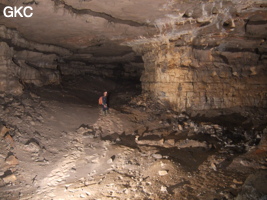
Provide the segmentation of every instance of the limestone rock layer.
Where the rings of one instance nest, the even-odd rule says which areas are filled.
[[[237,107],[238,106],[247,106],[266,107],[267,103],[267,83],[266,70],[267,62],[266,58],[267,36],[267,13],[263,4],[257,4],[258,2],[250,2],[253,7],[247,7],[249,3],[239,4],[235,1],[219,2],[213,1],[194,6],[174,17],[174,15],[168,20],[159,23],[160,36],[149,39],[144,39],[135,43],[134,49],[138,52],[143,55],[145,69],[141,78],[143,91],[152,94],[163,102],[168,103],[177,111],[200,110]]]
[[[0,91],[6,93],[21,94],[25,83],[40,86],[60,83],[62,76],[87,74],[109,78],[135,80],[140,79],[144,93],[148,93],[164,103],[170,104],[173,109],[180,111],[228,108],[239,106],[247,106],[266,107],[267,101],[266,73],[267,57],[267,5],[265,0],[249,0],[245,1],[235,0],[228,1],[210,0],[195,1],[191,0],[174,0],[170,1],[154,0],[108,0],[101,1],[95,0],[86,1],[64,0],[36,0],[32,1],[24,0],[12,1],[0,0],[0,33],[1,45],[0,54],[1,58],[0,65]],[[8,18],[3,15],[3,9],[7,6],[32,6],[34,15],[30,18],[21,17]]]

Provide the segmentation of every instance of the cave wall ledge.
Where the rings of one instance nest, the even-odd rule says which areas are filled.
[[[174,110],[179,111],[220,109],[238,107],[252,107],[267,108],[267,75],[266,71],[267,61],[267,10],[262,10],[252,9],[249,11],[240,11],[237,5],[233,5],[230,9],[236,11],[233,13],[220,13],[221,17],[212,13],[208,13],[206,23],[196,20],[195,21],[193,16],[184,16],[174,23],[170,21],[161,27],[161,34],[151,39],[144,38],[138,41],[130,43],[135,51],[143,56],[145,70],[144,71],[141,78],[143,92],[151,95],[159,100],[160,102],[169,104]],[[183,19],[185,18],[193,20],[188,22]],[[232,20],[228,21],[223,21],[228,18]],[[182,23],[177,23],[183,20]]]

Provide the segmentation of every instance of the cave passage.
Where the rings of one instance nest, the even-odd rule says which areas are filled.
[[[58,101],[64,103],[84,104],[90,106],[99,107],[98,102],[98,98],[103,95],[104,90],[108,92],[108,103],[110,107],[118,109],[125,104],[127,104],[132,98],[137,96],[141,94],[141,84],[139,80],[133,79],[128,80],[122,79],[118,79],[104,78],[104,77],[86,74],[73,76],[69,75],[61,77],[61,81],[59,85],[51,85],[40,88],[30,85],[26,85],[28,92],[33,92],[45,99]]]
[[[235,0],[199,0],[197,4],[195,0],[100,0],[0,0],[0,199],[11,200],[79,200],[83,199],[156,200],[267,200],[267,70],[267,7],[266,0],[239,1]],[[27,6],[34,15],[27,17],[6,17],[3,12],[7,5],[22,11]],[[106,90],[108,94],[109,113],[103,113],[98,100]]]

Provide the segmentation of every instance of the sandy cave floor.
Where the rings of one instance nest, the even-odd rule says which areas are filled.
[[[122,91],[112,96],[111,104],[115,105],[107,116],[103,116],[100,108],[96,105],[101,85],[93,88],[85,84],[80,88],[75,87],[75,82],[69,84],[65,89],[58,87],[49,87],[25,91],[24,95],[18,98],[10,97],[1,97],[2,105],[0,118],[5,120],[0,127],[7,127],[6,131],[2,131],[0,143],[1,150],[0,157],[1,178],[0,183],[0,199],[14,200],[18,199],[26,200],[95,199],[190,199],[221,200],[236,198],[249,174],[257,170],[266,170],[266,149],[255,147],[262,132],[256,132],[249,142],[238,134],[234,137],[225,137],[224,127],[217,124],[203,122],[197,123],[192,120],[185,114],[174,113],[169,110],[151,110],[141,106],[131,106],[127,105],[119,107],[115,102],[132,95]],[[116,91],[115,85],[112,91]]]

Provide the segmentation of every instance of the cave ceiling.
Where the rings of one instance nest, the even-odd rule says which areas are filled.
[[[150,0],[101,0],[103,1],[95,0],[52,0],[18,1],[0,0],[2,9],[7,5],[12,6],[31,6],[33,9],[33,16],[29,18],[24,17],[8,18],[4,17],[1,11],[1,16],[0,23],[5,25],[6,27],[18,30],[25,39],[32,41],[45,44],[52,44],[69,49],[74,52],[83,53],[89,53],[95,56],[114,56],[123,55],[131,52],[131,48],[119,44],[122,42],[135,39],[139,37],[150,37],[158,33],[153,23],[158,18],[168,13],[168,9],[164,9],[166,2],[161,0],[153,0],[152,5]]]
[[[94,57],[109,57],[124,56],[132,53],[131,45],[127,45],[133,42],[156,38],[160,35],[164,34],[191,31],[191,35],[197,32],[210,35],[210,31],[218,31],[218,25],[214,22],[219,21],[221,25],[227,23],[231,25],[231,19],[236,17],[246,9],[249,14],[251,4],[256,5],[253,12],[260,12],[265,9],[264,18],[266,18],[266,1],[262,0],[252,1],[240,1],[236,0],[228,1],[204,0],[200,1],[186,0],[82,0],[0,0],[0,5],[1,11],[6,6],[31,6],[33,9],[33,16],[29,18],[24,17],[8,18],[4,17],[2,12],[0,18],[0,24],[7,28],[17,30],[23,38],[29,41],[45,44],[50,44],[65,48],[76,54],[86,54],[85,58]],[[205,30],[201,27],[208,25],[216,24],[217,28]]]

